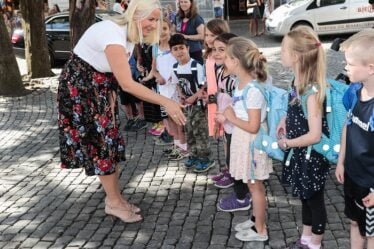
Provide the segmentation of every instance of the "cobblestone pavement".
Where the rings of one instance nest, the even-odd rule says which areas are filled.
[[[213,186],[208,177],[218,172],[218,166],[208,173],[198,174],[185,170],[178,162],[168,161],[162,153],[163,148],[155,146],[152,138],[145,131],[125,134],[127,145],[127,162],[123,164],[120,181],[123,194],[143,209],[144,222],[136,224],[126,224],[117,220],[113,222],[104,212],[104,194],[97,177],[85,177],[83,170],[61,170],[59,166],[58,139],[56,125],[56,78],[49,78],[41,88],[24,97],[10,98],[0,97],[0,248],[143,248],[183,249],[188,248],[204,249],[245,248],[279,248],[296,239],[300,233],[301,206],[299,200],[289,195],[289,188],[280,185],[280,165],[275,164],[275,172],[266,183],[268,206],[268,226],[270,239],[268,243],[243,243],[235,239],[233,229],[234,225],[248,218],[248,211],[232,213],[218,212],[216,208],[217,200],[230,193],[233,189],[219,190]],[[349,248],[349,225],[343,213],[342,187],[334,180],[333,168],[327,182],[325,194],[328,214],[328,224],[324,239],[324,249]],[[274,79],[274,84],[285,86],[291,77],[290,72],[282,69],[279,62],[279,39],[262,37],[254,39],[268,58],[270,71]],[[342,70],[342,54],[328,50],[328,73],[331,78]],[[220,165],[224,165],[224,156],[221,141],[212,143],[214,157]],[[246,32],[246,22],[237,22],[232,25],[233,32],[241,34]],[[323,38],[324,46],[328,47],[331,38]]]

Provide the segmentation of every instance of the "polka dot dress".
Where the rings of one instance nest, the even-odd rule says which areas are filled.
[[[307,147],[302,147],[298,148],[294,148],[294,153],[291,158],[290,163],[288,166],[283,161],[282,180],[283,183],[291,185],[293,195],[298,196],[302,199],[308,199],[316,192],[323,190],[325,183],[327,174],[329,170],[329,162],[320,154],[312,149],[312,151],[309,159],[306,159]],[[302,110],[301,104],[298,99],[294,100],[296,96],[294,86],[289,96],[289,102],[286,120],[287,139],[293,139],[299,137],[305,134],[309,131],[308,122]],[[325,118],[322,119],[322,129],[324,134],[328,135],[329,133],[327,123]],[[288,155],[289,150],[287,152],[286,150],[285,161]]]

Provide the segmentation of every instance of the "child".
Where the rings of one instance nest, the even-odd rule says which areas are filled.
[[[163,22],[162,31],[160,35],[160,43],[157,49],[155,65],[154,66],[155,70],[154,75],[158,84],[158,89],[161,95],[174,100],[178,100],[178,94],[176,88],[176,84],[172,82],[173,65],[178,62],[175,58],[171,53],[169,43],[171,32],[171,23],[164,17]],[[186,157],[187,153],[187,145],[185,136],[182,126],[177,126],[173,120],[169,118],[163,108],[161,106],[161,115],[165,118],[164,122],[169,134],[174,135],[174,148],[165,150],[166,154],[168,154],[169,159],[174,160],[180,160]],[[162,141],[163,135],[161,135],[161,139],[156,141],[156,145],[163,145],[168,143],[163,139]]]
[[[251,82],[265,82],[267,78],[266,65],[266,60],[255,44],[251,41],[244,38],[237,37],[230,39],[227,48],[227,55],[224,64],[228,74],[232,74],[236,76],[238,81],[233,97],[233,104],[225,109],[223,115],[218,113],[217,118],[223,120],[227,119],[234,127],[232,132],[230,156],[230,174],[237,180],[241,180],[247,183],[252,196],[253,204],[253,213],[256,215],[254,221],[249,220],[239,224],[234,228],[239,232],[234,236],[238,239],[244,241],[266,241],[268,238],[265,222],[266,201],[263,180],[269,179],[269,175],[272,171],[272,161],[267,155],[254,148],[250,148],[251,143],[255,140],[256,135],[260,128],[267,129],[265,120],[266,118],[266,101],[260,90],[255,87],[250,87]],[[246,96],[244,96],[245,89],[248,89]]]
[[[219,188],[226,188],[234,185],[234,193],[219,200],[217,206],[218,210],[226,212],[231,212],[243,210],[247,210],[252,206],[248,194],[248,185],[241,180],[236,180],[232,178],[229,172],[230,158],[230,153],[231,137],[233,126],[230,122],[217,119],[217,123],[221,126],[223,126],[225,139],[226,155],[226,167],[221,172],[221,174],[211,178],[215,182],[215,186]],[[219,66],[217,70],[217,81],[219,90],[217,96],[218,112],[223,112],[232,102],[232,96],[235,88],[236,78],[228,73],[224,65],[224,61],[226,58],[226,46],[231,38],[236,37],[236,35],[229,33],[225,33],[215,38],[213,49],[213,56],[217,65]]]
[[[323,116],[323,109],[326,85],[325,76],[326,65],[325,58],[325,53],[317,36],[311,28],[307,27],[301,27],[295,29],[287,34],[282,41],[281,58],[283,66],[290,68],[294,72],[295,76],[289,96],[289,103],[286,117],[282,119],[277,129],[279,139],[278,142],[279,147],[286,150],[285,157],[285,165],[283,166],[282,177],[283,182],[291,185],[293,195],[297,195],[301,199],[302,205],[302,217],[303,229],[301,239],[297,240],[290,248],[302,248],[317,249],[321,248],[321,243],[325,229],[326,221],[327,217],[324,199],[324,188],[326,179],[329,169],[329,163],[322,155],[312,150],[309,160],[307,156],[307,146],[318,143],[323,133],[329,134],[326,120]],[[312,94],[307,99],[307,109],[308,117],[304,115],[299,97],[313,89],[317,92]],[[294,150],[288,164],[288,154],[291,147]]]
[[[187,117],[187,121],[185,127],[187,139],[187,144],[189,149],[190,157],[185,163],[185,168],[194,168],[194,172],[205,172],[214,166],[215,162],[210,160],[210,152],[208,135],[207,120],[205,114],[205,108],[200,98],[202,97],[204,89],[204,82],[203,67],[193,59],[190,58],[188,44],[185,38],[180,34],[175,34],[170,38],[169,43],[172,53],[177,60],[179,62],[173,66],[174,72],[172,75],[172,81],[179,85],[178,86],[181,102],[184,105],[188,105],[185,109]]]
[[[350,231],[351,243],[351,248],[364,249],[365,239],[367,240],[367,248],[374,248],[374,56],[374,29],[362,31],[351,37],[341,45],[345,52],[345,56],[347,64],[346,69],[351,82],[361,82],[350,86],[344,97],[345,100],[349,93],[356,95],[357,99],[356,105],[354,106],[348,123],[343,129],[340,153],[336,170],[336,176],[338,181],[344,184],[345,206],[345,213],[351,221]],[[357,90],[352,92],[352,87],[358,86]],[[347,106],[351,109],[351,103]]]

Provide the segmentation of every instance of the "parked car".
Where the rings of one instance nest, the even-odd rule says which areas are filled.
[[[54,65],[58,60],[66,61],[69,57],[71,52],[70,39],[70,31],[69,16],[69,12],[63,12],[46,17],[45,21],[47,41],[51,64]],[[24,33],[23,29],[17,29],[13,31],[11,41],[15,52],[17,56],[24,57],[25,55]],[[95,21],[98,22],[120,14],[114,11],[96,10],[95,17]]]
[[[294,28],[302,25],[311,27],[319,34],[330,34],[353,33],[357,32],[365,28],[369,28],[374,26],[374,9],[368,2],[368,0],[293,0],[288,3],[281,6],[273,11],[266,22],[266,26],[268,33],[276,36],[280,36],[284,35]]]

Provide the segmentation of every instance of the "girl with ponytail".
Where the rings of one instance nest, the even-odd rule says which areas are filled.
[[[327,217],[324,199],[324,187],[329,168],[329,163],[322,155],[313,150],[308,152],[307,147],[320,141],[322,133],[329,134],[326,120],[323,114],[323,110],[326,87],[325,75],[326,71],[325,53],[317,36],[311,28],[305,27],[301,27],[293,30],[285,36],[282,43],[281,58],[283,66],[291,68],[294,74],[294,80],[291,85],[287,115],[280,123],[277,130],[279,139],[278,143],[280,147],[286,151],[285,156],[285,161],[282,173],[282,181],[291,185],[293,195],[297,196],[301,199],[302,205],[302,215],[303,229],[301,238],[294,243],[290,248],[304,248],[317,249],[321,248],[321,243],[324,232]],[[301,97],[306,98],[308,116],[302,111]],[[294,153],[290,152],[292,147]]]
[[[219,119],[227,120],[234,126],[232,131],[230,155],[230,174],[236,180],[240,180],[247,184],[251,193],[253,206],[253,214],[252,218],[234,227],[238,233],[234,236],[238,239],[244,241],[264,241],[268,240],[265,218],[266,207],[265,188],[262,181],[268,179],[269,175],[272,171],[272,161],[267,155],[249,146],[253,143],[260,128],[267,129],[266,122],[266,100],[259,89],[255,87],[253,83],[263,84],[268,77],[266,69],[266,60],[255,44],[246,38],[236,37],[229,40],[227,48],[227,55],[224,63],[227,73],[237,76],[237,84],[234,91],[232,105],[226,108],[223,112],[217,115]]]

